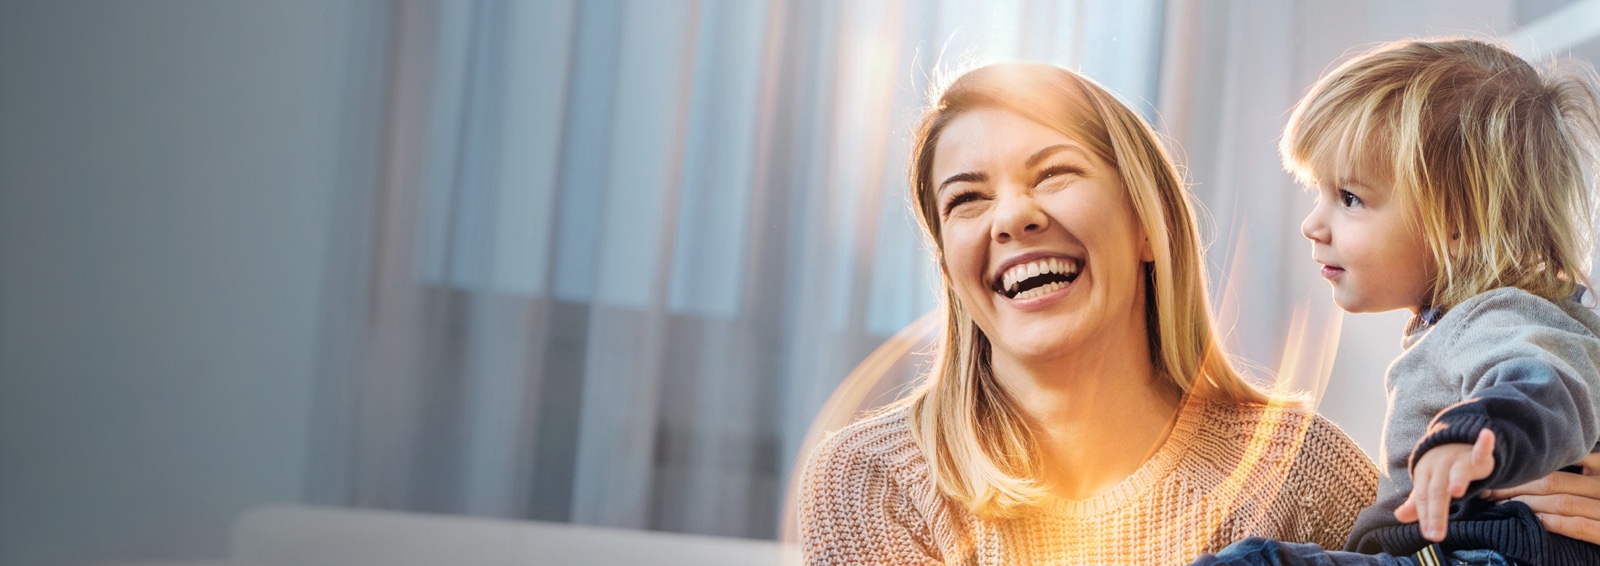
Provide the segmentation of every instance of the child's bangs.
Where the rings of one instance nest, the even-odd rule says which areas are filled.
[[[1395,161],[1384,156],[1395,156],[1390,129],[1391,119],[1382,118],[1377,100],[1342,100],[1334,98],[1311,106],[1290,129],[1285,143],[1284,161],[1288,170],[1301,184],[1309,186],[1369,175],[1378,175],[1391,180]]]

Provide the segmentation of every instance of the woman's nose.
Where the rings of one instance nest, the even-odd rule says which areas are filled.
[[[991,229],[991,237],[998,242],[1005,242],[1044,231],[1048,224],[1049,218],[1030,195],[1001,196],[996,203],[996,217]]]

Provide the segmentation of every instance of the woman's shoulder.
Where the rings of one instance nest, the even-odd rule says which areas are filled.
[[[1377,468],[1361,449],[1338,425],[1304,405],[1291,402],[1256,403],[1221,401],[1205,401],[1205,425],[1199,434],[1209,441],[1200,443],[1231,455],[1295,461],[1295,467],[1325,468],[1330,467],[1352,470],[1363,477],[1370,476],[1375,486]]]
[[[1216,437],[1237,438],[1252,438],[1264,435],[1273,437],[1292,434],[1296,431],[1335,425],[1312,410],[1290,400],[1274,400],[1264,403],[1218,399],[1201,399],[1196,402],[1201,415],[1199,420],[1205,423],[1202,434]]]
[[[799,528],[808,562],[864,564],[870,563],[909,564],[935,563],[942,556],[969,556],[971,552],[955,508],[938,496],[912,430],[910,406],[898,405],[860,418],[823,438],[809,456],[797,497]]]
[[[858,418],[839,430],[830,433],[821,440],[808,459],[806,466],[808,475],[855,476],[870,474],[886,474],[898,477],[911,476],[926,477],[926,465],[919,446],[912,432],[909,404],[900,404]]]
[[[1210,456],[1203,467],[1217,486],[1235,486],[1215,492],[1240,499],[1231,503],[1234,508],[1250,511],[1244,522],[1253,534],[1263,533],[1279,539],[1315,543],[1332,548],[1341,547],[1361,509],[1372,504],[1377,494],[1378,471],[1374,463],[1344,431],[1331,421],[1303,405],[1283,402],[1255,403],[1211,402],[1204,408],[1213,423],[1201,444],[1210,443]]]

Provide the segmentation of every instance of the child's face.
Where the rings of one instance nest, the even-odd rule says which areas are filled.
[[[1393,191],[1388,183],[1375,175],[1363,175],[1358,171],[1350,178],[1322,180],[1315,188],[1317,199],[1316,206],[1302,223],[1302,233],[1313,242],[1312,258],[1322,266],[1321,274],[1332,284],[1334,302],[1348,312],[1378,312],[1406,308],[1416,312],[1426,300],[1435,274],[1435,267],[1418,224],[1416,209]]]

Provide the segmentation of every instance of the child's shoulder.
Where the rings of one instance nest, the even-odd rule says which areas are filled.
[[[1464,392],[1494,368],[1515,360],[1530,359],[1546,364],[1558,359],[1563,366],[1600,369],[1600,315],[1574,300],[1551,301],[1520,289],[1501,288],[1472,297],[1442,316],[1432,335],[1406,354],[1413,363],[1390,366],[1392,375],[1414,371],[1433,372],[1463,380]]]
[[[1479,316],[1498,313],[1514,313],[1523,314],[1560,309],[1554,302],[1517,287],[1500,287],[1472,296],[1451,310],[1452,313],[1459,312],[1469,316]]]
[[[1519,288],[1503,287],[1475,295],[1449,311],[1439,320],[1438,327],[1447,328],[1457,343],[1466,337],[1481,335],[1488,338],[1501,339],[1502,335],[1519,327],[1539,327],[1556,329],[1595,337],[1600,335],[1600,316],[1575,300],[1552,301]]]

